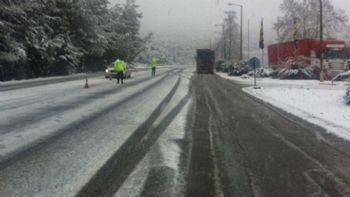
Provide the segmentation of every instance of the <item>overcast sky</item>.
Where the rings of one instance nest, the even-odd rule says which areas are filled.
[[[272,23],[276,21],[277,16],[281,15],[280,8],[281,0],[136,0],[137,4],[140,5],[139,11],[143,13],[142,26],[142,32],[169,33],[169,32],[192,36],[193,33],[207,36],[209,39],[213,39],[218,36],[219,36],[220,28],[214,25],[220,23],[224,17],[224,11],[231,10],[235,10],[239,15],[239,7],[228,6],[229,2],[241,4],[244,6],[244,34],[246,37],[248,18],[250,22],[252,42],[257,42],[259,34],[260,22],[261,18],[264,18],[264,30],[266,35],[265,38],[267,44],[273,42],[275,38],[275,33],[272,28]],[[333,0],[335,7],[344,9],[350,17],[350,0]],[[123,0],[111,0],[112,3],[119,2],[123,2]]]

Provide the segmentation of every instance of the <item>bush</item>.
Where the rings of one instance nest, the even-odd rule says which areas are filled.
[[[281,79],[315,79],[316,77],[313,70],[309,67],[305,67],[307,68],[285,68],[280,70],[277,74],[278,78]]]

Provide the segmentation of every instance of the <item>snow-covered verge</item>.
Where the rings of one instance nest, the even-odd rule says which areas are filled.
[[[327,89],[329,88],[321,89],[299,88],[273,87],[269,88],[255,89],[251,87],[242,89],[247,93],[272,105],[307,121],[316,125],[323,127],[328,132],[334,134],[347,140],[350,140],[350,108],[346,106],[343,99],[344,91],[335,89]]]
[[[347,87],[348,83],[344,82],[336,82],[332,84],[331,82],[321,82],[314,80],[285,80],[263,79],[259,79],[258,85],[262,86],[261,89],[255,89],[252,87],[243,88],[243,91],[261,100],[300,118],[323,128],[328,132],[350,141],[350,107],[346,106],[344,99],[345,91]],[[252,84],[253,80],[251,79],[244,79],[237,77],[226,77],[225,75],[219,74],[221,76],[241,84]]]
[[[257,85],[262,86],[270,86],[268,87],[277,86],[304,86],[302,87],[308,86],[312,86],[316,88],[324,86],[343,87],[341,88],[344,89],[344,86],[349,86],[350,82],[342,81],[336,81],[330,82],[332,81],[327,81],[321,82],[317,80],[283,80],[268,78],[257,78]],[[248,77],[248,78],[240,76],[229,76],[225,73],[215,73],[218,75],[223,78],[235,81],[236,83],[244,85],[253,85],[254,81],[253,77]]]

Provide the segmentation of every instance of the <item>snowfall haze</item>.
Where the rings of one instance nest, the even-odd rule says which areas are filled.
[[[246,37],[247,31],[248,18],[250,20],[251,50],[257,50],[259,37],[260,23],[261,19],[264,18],[264,27],[266,44],[271,44],[276,42],[276,34],[273,28],[273,23],[277,21],[277,16],[281,16],[280,5],[283,1],[281,0],[135,0],[140,7],[139,9],[143,14],[141,29],[142,33],[154,32],[159,35],[181,35],[187,38],[192,38],[196,43],[200,42],[202,46],[209,46],[211,41],[213,42],[219,39],[221,31],[220,27],[215,27],[215,24],[221,24],[224,17],[224,11],[233,10],[238,14],[237,23],[239,23],[239,16],[240,12],[239,7],[233,6],[229,6],[228,3],[236,3],[244,6],[244,11],[243,32]],[[344,9],[349,16],[350,13],[349,0],[331,0],[336,9]],[[125,0],[110,0],[112,5],[116,3],[121,3]],[[247,36],[244,42],[245,47],[247,44]]]

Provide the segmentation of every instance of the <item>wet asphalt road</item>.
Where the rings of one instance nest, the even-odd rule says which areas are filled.
[[[186,196],[224,196],[247,197],[251,196],[274,197],[314,197],[329,196],[346,197],[350,196],[350,152],[349,143],[328,135],[321,129],[288,115],[244,94],[240,86],[231,81],[223,79],[217,76],[205,75],[194,76],[192,84],[193,96],[193,112],[195,116],[192,122],[192,141],[191,160],[189,169]]]

